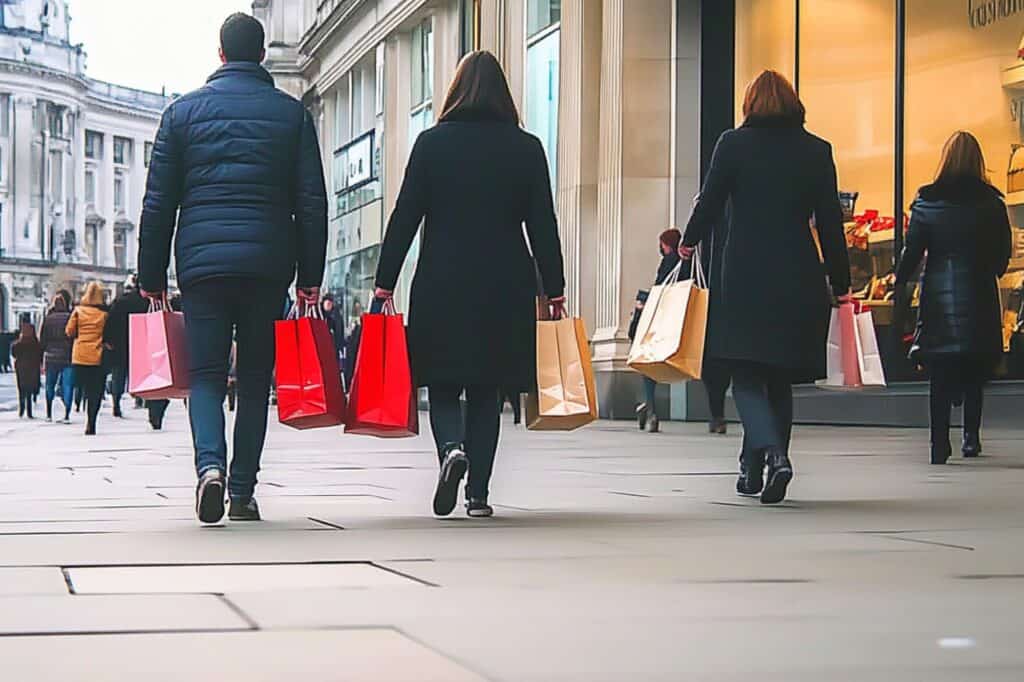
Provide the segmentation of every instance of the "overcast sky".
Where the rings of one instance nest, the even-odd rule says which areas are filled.
[[[83,42],[88,55],[87,72],[91,77],[123,85],[160,92],[165,85],[168,92],[185,92],[200,86],[219,65],[217,53],[219,26],[228,15],[236,11],[251,12],[251,0],[70,0],[72,42]]]

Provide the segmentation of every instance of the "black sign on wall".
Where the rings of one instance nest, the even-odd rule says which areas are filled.
[[[1024,12],[1024,0],[966,0],[969,21],[971,28],[983,28],[1016,15]]]

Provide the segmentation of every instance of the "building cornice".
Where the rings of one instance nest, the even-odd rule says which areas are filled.
[[[316,52],[321,49],[323,45],[334,33],[353,13],[361,5],[367,0],[342,0],[326,18],[313,24],[299,42],[298,47],[300,53],[312,56]],[[320,0],[320,4],[327,0]]]

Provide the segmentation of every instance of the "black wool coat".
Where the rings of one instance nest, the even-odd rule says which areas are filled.
[[[534,385],[536,372],[536,262],[548,297],[561,297],[564,292],[564,271],[547,162],[540,140],[514,125],[480,118],[443,122],[421,134],[413,147],[401,190],[382,246],[376,280],[377,287],[393,291],[413,239],[423,222],[420,253],[412,286],[408,331],[414,374],[419,384],[493,385],[526,392]]]
[[[284,289],[297,274],[298,287],[320,286],[324,271],[327,239],[327,199],[320,152],[312,117],[300,102],[274,87],[273,77],[257,63],[231,61],[215,71],[204,87],[175,99],[164,111],[153,147],[140,223],[139,282],[143,291],[165,291],[172,239],[174,244],[178,282],[183,291],[202,280],[218,278],[243,278],[278,283]]]
[[[687,247],[715,240],[716,270],[711,291],[705,357],[735,362],[752,362],[783,370],[797,383],[815,380],[826,375],[826,346],[831,302],[826,276],[836,294],[845,294],[850,288],[850,273],[831,146],[795,123],[769,119],[724,133],[717,144],[705,182],[682,241]],[[820,258],[811,233],[812,218],[820,240],[824,261]]]
[[[993,361],[1003,352],[1002,321],[997,280],[1006,272],[1011,254],[1011,233],[1006,207],[999,191],[980,180],[966,178],[947,182],[940,182],[922,187],[912,206],[911,220],[905,246],[897,272],[897,284],[904,284],[911,280],[921,263],[926,258],[920,300],[918,331],[915,344],[922,359],[935,355],[966,354],[987,356]]]

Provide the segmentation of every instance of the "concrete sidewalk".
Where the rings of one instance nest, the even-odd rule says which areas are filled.
[[[668,425],[665,435],[643,435],[626,424],[603,423],[573,434],[531,434],[506,426],[492,493],[499,517],[471,522],[461,512],[439,521],[428,513],[437,468],[428,438],[392,442],[344,436],[335,430],[296,432],[272,426],[259,493],[266,523],[199,529],[192,514],[194,480],[184,411],[174,405],[165,432],[151,433],[140,410],[119,423],[102,414],[98,437],[87,439],[74,427],[21,422],[13,414],[0,415],[0,680],[184,680],[425,680],[582,681],[609,680],[793,681],[852,680],[1007,681],[1024,679],[1024,649],[1018,644],[1024,621],[1024,455],[1019,434],[988,432],[985,458],[929,467],[924,432],[911,430],[797,429],[792,501],[773,509],[733,495],[738,433],[711,439],[700,426]]]

